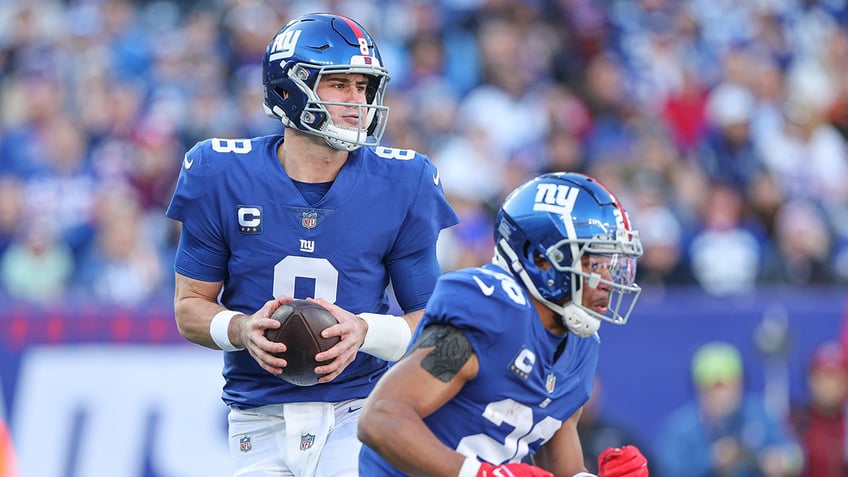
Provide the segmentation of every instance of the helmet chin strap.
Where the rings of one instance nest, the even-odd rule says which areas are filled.
[[[360,137],[365,134],[360,130],[345,128],[337,126],[331,120],[327,120],[330,121],[325,130],[332,135],[326,135],[326,141],[328,145],[337,150],[352,151],[361,147],[361,144],[352,141],[358,141]]]
[[[317,130],[311,129],[300,129],[294,123],[284,112],[279,106],[274,106],[271,116],[279,119],[285,127],[299,130],[319,137],[323,137],[328,145],[333,148],[350,152],[361,147],[361,144],[355,143],[363,133],[355,129],[342,128],[332,123],[332,121],[326,126],[325,130],[334,136],[319,134]]]
[[[571,332],[581,337],[587,337],[592,335],[597,332],[601,324],[601,320],[591,316],[584,310],[573,302],[563,306],[562,317],[563,322]]]
[[[532,296],[560,316],[563,323],[569,331],[581,337],[588,337],[597,332],[601,324],[601,320],[593,317],[576,304],[578,300],[582,300],[582,289],[575,292],[571,302],[563,306],[543,298],[518,259],[517,255],[509,246],[505,239],[501,239],[493,257],[493,263],[516,273]],[[509,257],[504,257],[500,252],[501,250]]]

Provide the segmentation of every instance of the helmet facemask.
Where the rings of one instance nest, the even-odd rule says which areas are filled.
[[[292,20],[279,30],[267,47],[262,61],[263,83],[265,91],[264,106],[266,114],[282,122],[286,127],[324,138],[329,146],[340,150],[351,151],[363,146],[378,145],[385,129],[388,109],[384,104],[384,94],[390,75],[383,66],[381,56],[374,41],[361,24],[345,16],[332,14],[307,14]],[[332,74],[361,74],[367,78],[366,97],[362,103],[344,103],[324,101],[316,91],[322,80]],[[355,108],[359,123],[352,127],[334,123],[328,107]]]
[[[572,332],[580,336],[589,336],[597,331],[603,320],[619,325],[626,324],[641,291],[635,282],[637,258],[643,253],[637,232],[630,229],[629,218],[610,192],[586,176],[573,173],[552,173],[528,182],[507,198],[499,213],[495,237],[496,245],[495,262],[510,271],[525,287],[534,298],[562,317],[563,324]],[[600,288],[607,294],[596,293],[586,294]],[[607,298],[603,304],[597,300]]]
[[[575,306],[594,319],[606,321],[619,325],[626,323],[641,292],[641,288],[635,283],[637,260],[642,251],[637,232],[627,232],[629,239],[625,240],[597,237],[587,241],[565,239],[548,248],[545,254],[548,261],[558,272],[570,275],[570,302],[566,307]],[[584,286],[594,289],[602,286],[609,290],[609,298],[605,314],[598,312],[590,305],[583,305]],[[625,235],[622,229],[617,236]]]
[[[306,64],[296,64],[287,71],[287,78],[305,95],[305,105],[301,108],[299,118],[290,117],[281,107],[275,106],[272,111],[272,116],[280,118],[285,126],[295,128],[317,136],[324,137],[328,145],[336,149],[351,151],[363,146],[378,145],[385,130],[389,108],[383,105],[384,93],[389,74],[379,67],[331,66],[318,67]],[[368,78],[368,86],[366,92],[367,103],[349,103],[324,101],[317,95],[317,87],[325,76],[338,73],[349,74],[361,73]],[[335,125],[327,106],[339,106],[357,108],[359,123],[357,127],[350,127]],[[276,86],[276,93],[281,96],[287,93],[281,88]]]

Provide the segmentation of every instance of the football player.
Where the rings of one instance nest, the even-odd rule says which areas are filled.
[[[358,22],[340,15],[310,14],[291,20],[271,39],[263,59],[264,106],[267,114],[284,124],[284,134],[242,139],[216,138],[201,141],[187,152],[167,215],[183,224],[176,257],[175,316],[180,332],[188,341],[223,351],[223,400],[229,407],[229,442],[236,476],[358,476],[356,422],[363,401],[392,360],[398,359],[407,348],[411,335],[440,273],[435,244],[440,230],[458,223],[458,217],[446,200],[436,168],[427,157],[412,150],[379,146],[389,109],[382,104],[389,76],[373,39]],[[330,310],[340,322],[324,331],[325,337],[340,336],[339,344],[315,357],[331,363],[315,368],[323,376],[315,387],[297,387],[278,378],[288,363],[273,354],[285,350],[285,345],[267,341],[263,331],[280,326],[268,317],[282,304],[295,299],[313,299]],[[391,316],[388,287],[390,280],[403,316]]]
[[[637,233],[631,226],[628,215],[611,192],[593,178],[575,173],[548,173],[517,187],[506,199],[496,218],[494,237],[496,246],[492,264],[447,273],[440,278],[406,355],[385,374],[367,400],[357,431],[364,444],[360,456],[360,471],[368,477],[414,475],[476,477],[503,476],[587,476],[577,431],[581,410],[591,394],[600,345],[598,330],[602,321],[625,324],[641,291],[635,281],[636,263],[643,250]],[[599,458],[599,475],[603,477],[647,477],[647,460],[636,447],[629,445],[605,450]]]

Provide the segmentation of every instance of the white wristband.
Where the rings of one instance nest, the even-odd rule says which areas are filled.
[[[235,311],[225,309],[217,313],[213,318],[211,322],[209,331],[212,339],[219,348],[225,351],[237,351],[245,348],[239,348],[233,345],[230,341],[228,333],[230,321],[237,315],[242,314]]]
[[[457,477],[476,477],[482,463],[475,458],[469,457],[465,459]]]
[[[575,473],[573,477],[598,477],[594,474],[593,474],[586,472],[580,472],[576,474]]]
[[[406,321],[398,316],[369,313],[362,313],[358,316],[367,322],[368,328],[364,341],[360,351],[388,361],[396,361],[404,355],[411,338],[411,331]]]

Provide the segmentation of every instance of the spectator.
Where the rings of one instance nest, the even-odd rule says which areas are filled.
[[[208,137],[259,137],[273,132],[262,111],[263,88],[257,87],[263,48],[281,20],[322,5],[328,10],[364,17],[385,35],[381,47],[394,74],[386,102],[392,106],[388,139],[407,148],[433,151],[434,162],[442,162],[446,191],[468,185],[472,209],[490,208],[514,187],[542,171],[567,170],[587,172],[614,186],[622,197],[631,196],[648,164],[662,157],[663,205],[681,225],[685,246],[702,221],[691,206],[704,201],[710,180],[730,181],[774,243],[774,219],[782,204],[796,198],[813,200],[821,209],[834,252],[822,262],[823,277],[848,278],[848,132],[848,83],[842,80],[848,71],[848,9],[839,1],[737,2],[730,0],[574,1],[467,0],[390,2],[384,0],[257,2],[229,1],[199,8],[197,2],[71,1],[0,2],[0,174],[18,177],[24,189],[16,194],[27,207],[48,207],[77,259],[96,233],[91,200],[99,186],[129,181],[141,191],[146,216],[161,215],[174,176],[159,172],[191,144]],[[646,146],[646,124],[657,130],[674,151],[673,156]],[[756,285],[773,282],[762,261],[753,280]],[[9,231],[0,224],[0,249]]]
[[[632,215],[634,220],[641,225],[640,237],[643,247],[643,255],[640,259],[638,271],[640,282],[657,287],[692,284],[694,280],[687,265],[683,260],[684,248],[683,226],[664,200],[662,187],[654,181],[647,181],[635,190],[636,206]]]
[[[700,477],[710,475],[741,477],[790,477],[798,475],[802,464],[801,451],[790,430],[781,419],[768,413],[761,398],[744,390],[743,363],[738,350],[733,344],[717,341],[700,346],[692,357],[691,370],[696,395],[693,400],[670,414],[661,425],[656,450],[660,473],[674,477]]]
[[[13,175],[5,175],[0,178],[0,254],[15,240],[15,232],[22,220],[24,214],[22,197],[23,189],[23,181]]]
[[[705,113],[707,94],[700,80],[697,76],[697,71],[692,67],[682,69],[679,87],[670,92],[662,106],[661,116],[670,130],[677,146],[683,151],[690,151],[698,146],[703,139],[706,128]]]
[[[70,249],[57,234],[56,226],[45,218],[37,217],[20,223],[18,238],[0,255],[0,282],[11,297],[30,303],[46,303],[59,297],[65,291],[74,269],[74,259]]]
[[[692,271],[699,284],[709,293],[721,296],[751,292],[756,284],[762,260],[762,251],[761,234],[757,223],[745,222],[743,197],[735,188],[720,183],[712,185],[701,207],[702,229],[697,232],[689,246]]]
[[[487,74],[487,81],[471,90],[460,103],[457,115],[460,121],[483,132],[487,142],[493,145],[500,154],[511,155],[530,144],[543,140],[549,128],[549,118],[544,115],[546,100],[539,86],[541,76],[533,76],[534,70],[522,60],[521,48],[525,45],[519,28],[507,21],[501,19],[488,22],[481,30],[480,42],[484,47],[482,53],[483,66]]]
[[[756,140],[765,168],[777,178],[779,186],[789,198],[808,198],[826,206],[842,203],[848,195],[848,147],[845,140],[827,119],[827,112],[830,102],[822,98],[833,86],[816,67],[796,67],[788,81],[788,96],[783,111],[783,125],[764,134]]]
[[[137,305],[153,296],[164,281],[163,276],[165,272],[160,256],[145,235],[142,212],[136,197],[126,190],[108,190],[99,200],[101,208],[98,218],[98,232],[96,238],[84,254],[79,269],[79,283],[86,295],[101,301],[128,306]]]
[[[833,276],[830,268],[833,245],[827,222],[819,207],[807,200],[791,200],[781,206],[775,217],[773,234],[774,246],[768,263],[764,264],[764,280],[771,283],[798,285],[827,284],[832,282]]]
[[[744,87],[726,82],[712,90],[707,101],[707,117],[711,127],[698,151],[698,160],[710,180],[729,183],[741,193],[745,193],[748,185],[762,167],[761,162],[752,139],[750,126],[756,106],[755,97]]]
[[[841,477],[848,476],[848,456],[846,456],[846,400],[848,396],[848,361],[842,347],[835,341],[829,341],[819,345],[814,351],[809,362],[806,377],[808,396],[807,401],[794,405],[791,415],[791,422],[804,451],[804,469],[800,477]]]

